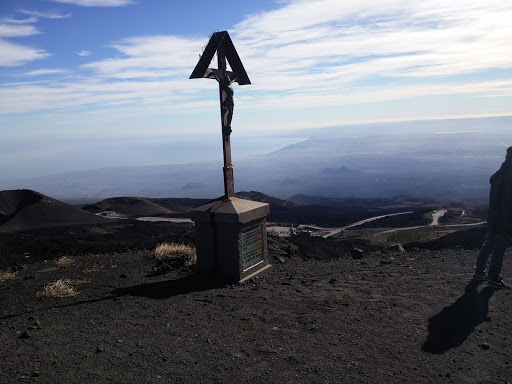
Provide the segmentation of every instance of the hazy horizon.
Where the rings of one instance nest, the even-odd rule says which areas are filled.
[[[95,147],[94,153],[90,153],[87,145],[81,150],[70,150],[63,146],[58,154],[53,157],[48,157],[43,161],[18,163],[10,167],[4,167],[0,173],[0,188],[2,182],[12,182],[72,172],[92,171],[108,168],[158,166],[192,164],[207,162],[222,162],[222,140],[220,135],[211,134],[197,137],[169,137],[153,138],[145,140],[125,139],[109,141]],[[461,133],[477,133],[491,129],[494,133],[503,131],[504,137],[510,136],[511,141],[503,145],[512,145],[512,134],[508,135],[512,122],[512,116],[502,116],[500,117],[455,119],[439,119],[363,124],[354,124],[345,126],[275,132],[259,136],[242,136],[235,132],[231,135],[233,162],[254,156],[269,154],[305,140],[321,136],[331,138],[349,138],[360,135],[395,136],[396,143],[408,141],[408,136],[416,136],[427,133],[448,136]],[[0,158],[9,158],[9,148],[4,148]],[[473,128],[468,130],[466,124]],[[502,155],[497,153],[497,158]],[[125,156],[118,157],[121,153]],[[65,162],[60,161],[65,158]]]
[[[174,165],[197,163],[209,161],[222,161],[222,138],[211,135],[204,137],[184,137],[174,138],[170,137],[145,141],[137,140],[123,140],[110,142],[95,146],[95,150],[93,154],[88,153],[89,149],[66,151],[65,145],[58,155],[46,158],[44,162],[30,163],[19,163],[3,170],[0,174],[0,182],[21,180],[54,175],[62,173],[88,171],[107,168]],[[286,137],[285,133],[281,136],[273,137],[238,137],[232,134],[232,152],[234,158],[242,158],[250,156],[266,154],[307,139],[295,137]],[[0,157],[6,157],[9,153],[8,148]],[[123,153],[126,157],[115,157]],[[64,157],[67,162],[61,162]]]
[[[235,190],[254,190],[285,199],[297,194],[331,197],[391,197],[399,195],[429,196],[444,199],[464,200],[484,199],[488,196],[489,178],[502,163],[507,149],[512,143],[512,116],[477,119],[439,120],[357,125],[298,131],[287,138],[278,136],[259,139],[247,138],[245,144],[252,150],[260,149],[263,154],[242,155],[244,139],[233,140],[233,155]],[[208,148],[202,155],[218,154],[216,159],[180,164],[134,166],[106,167],[25,179],[0,182],[0,189],[29,188],[56,198],[132,196],[159,197],[188,197],[213,198],[223,194],[222,161],[222,146],[219,138],[203,141]],[[182,154],[198,146],[194,140],[184,140],[177,143]],[[275,146],[276,150],[267,152],[269,143]]]

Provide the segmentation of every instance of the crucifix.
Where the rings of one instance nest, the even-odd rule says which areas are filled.
[[[198,78],[209,78],[217,80],[219,84],[219,92],[221,115],[222,134],[224,166],[223,168],[224,182],[224,198],[234,197],[233,166],[231,160],[231,147],[230,143],[231,123],[234,107],[234,92],[232,85],[235,81],[240,85],[250,84],[250,81],[236,50],[227,31],[213,33],[189,79]],[[208,68],[216,52],[218,69]],[[227,71],[227,61],[230,64],[232,71]]]

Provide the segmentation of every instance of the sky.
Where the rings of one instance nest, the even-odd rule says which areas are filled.
[[[184,163],[201,157],[194,149],[193,141],[220,135],[220,118],[217,83],[212,79],[188,79],[212,31],[228,31],[252,83],[241,86],[235,85],[235,108],[232,137],[263,137],[298,129],[330,127],[356,123],[512,115],[512,2],[500,0],[410,0],[279,0],[239,1],[95,0],[0,0],[0,178],[23,178],[66,171],[125,165],[166,164],[176,159],[174,147],[180,146],[179,159]],[[183,150],[183,140],[187,140],[188,150]]]

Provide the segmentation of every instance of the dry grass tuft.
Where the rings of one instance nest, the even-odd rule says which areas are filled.
[[[163,260],[171,258],[178,256],[185,256],[187,260],[186,264],[189,265],[195,264],[197,260],[195,248],[184,244],[170,243],[162,243],[156,247],[154,252],[155,256],[158,260]]]
[[[15,272],[1,271],[0,272],[0,283],[9,280],[14,280],[15,278],[16,273]]]
[[[58,261],[57,259],[56,264],[58,268],[62,268],[67,267],[73,263],[73,261],[72,259],[65,256],[62,256]]]
[[[94,265],[93,267],[85,269],[81,272],[86,273],[97,272],[101,270],[105,266],[101,265]]]
[[[74,296],[80,293],[75,289],[73,285],[84,282],[85,281],[73,281],[70,279],[60,279],[55,282],[48,284],[45,286],[42,292],[38,292],[37,295],[39,297],[65,297]]]

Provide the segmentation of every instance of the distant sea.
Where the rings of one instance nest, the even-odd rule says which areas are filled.
[[[270,153],[291,145],[307,140],[307,138],[299,138],[295,137],[291,138],[281,137],[276,138],[262,137],[243,137],[241,138],[234,138],[231,140],[232,144],[232,155],[238,157],[243,157]]]
[[[40,157],[35,152],[33,161],[22,161],[12,162],[8,165],[0,163],[0,189],[6,188],[1,182],[27,178],[57,174],[65,172],[84,171],[113,167],[124,167],[187,164],[208,161],[215,161],[222,162],[223,157],[222,138],[219,134],[219,137],[213,136],[187,138],[183,137],[166,139],[159,138],[110,140],[92,144],[85,142],[81,145],[75,146],[60,145],[58,151],[51,151]],[[242,158],[270,153],[291,145],[308,139],[304,137],[237,137],[234,133],[231,137],[232,159],[233,163]]]
[[[126,145],[131,155],[130,164],[137,158],[137,164],[132,165],[153,165],[182,164],[217,160],[222,161],[223,156],[222,141],[221,137],[196,137],[192,138],[178,138],[165,141],[142,143],[134,143],[132,149],[130,144]],[[267,154],[273,152],[290,145],[307,140],[307,138],[287,137],[237,137],[232,134],[231,139],[232,160],[235,162],[237,158],[241,158],[250,156]]]

